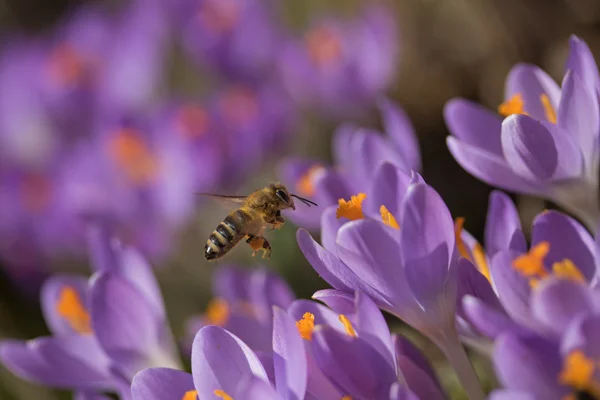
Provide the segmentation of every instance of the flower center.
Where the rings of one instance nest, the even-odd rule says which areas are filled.
[[[176,118],[176,123],[180,131],[185,138],[195,138],[203,136],[207,131],[209,120],[208,114],[204,108],[198,105],[191,104],[182,107],[178,112]]]
[[[391,227],[396,229],[400,229],[400,227],[395,218],[384,205],[381,205],[380,210],[380,212],[383,223]]]
[[[524,102],[521,94],[517,93],[507,100],[498,106],[498,113],[503,116],[507,117],[514,114],[521,114],[528,115],[524,111]]]
[[[40,174],[34,173],[26,176],[22,181],[20,185],[20,192],[23,202],[27,209],[33,213],[38,213],[46,209],[49,205],[52,191],[51,183],[47,178]]]
[[[578,268],[571,260],[567,259],[557,262],[552,265],[551,273],[546,270],[544,266],[544,260],[548,253],[551,245],[547,242],[540,242],[539,244],[530,249],[529,253],[517,257],[513,262],[513,267],[526,277],[530,278],[529,283],[532,288],[536,288],[539,283],[540,279],[550,276],[556,277],[560,279],[567,279],[579,282],[585,283],[586,279]]]
[[[74,85],[83,83],[87,78],[89,70],[89,62],[87,62],[82,54],[68,44],[63,44],[54,49],[50,56],[49,67],[50,76],[53,81],[61,85]]]
[[[352,397],[348,395],[346,395],[342,397],[341,400],[352,400]]]
[[[582,283],[586,283],[586,279],[581,272],[571,260],[567,259],[562,260],[553,264],[552,269],[553,275],[559,278],[563,279],[567,279]]]
[[[343,199],[338,199],[338,207],[336,213],[336,218],[344,217],[350,220],[364,219],[364,216],[362,210],[362,203],[366,197],[366,194],[362,193],[359,193],[355,196],[351,196],[350,200],[346,201]]]
[[[315,190],[313,184],[313,179],[326,169],[320,165],[314,165],[305,172],[299,179],[296,184],[296,189],[299,194],[306,197],[311,197],[315,195]]]
[[[233,86],[226,90],[219,102],[220,109],[223,114],[226,121],[236,127],[244,127],[252,122],[257,118],[259,111],[259,103],[256,95],[250,88],[243,86]]]
[[[596,371],[596,366],[593,360],[586,357],[586,355],[580,350],[574,350],[566,356],[563,364],[563,368],[558,376],[558,380],[560,384],[569,386],[578,392],[583,392],[590,395],[593,398],[600,398],[600,384],[594,380],[594,375]]]
[[[191,390],[186,392],[185,393],[181,400],[197,400],[197,391],[195,390]]]
[[[198,17],[203,27],[210,31],[223,34],[232,31],[239,20],[240,16],[240,7],[237,0],[210,0],[202,2],[201,8],[198,12]]]
[[[204,316],[208,323],[213,325],[220,326],[224,326],[228,319],[229,315],[229,308],[228,304],[225,300],[218,298],[213,298],[209,303],[205,312]]]
[[[462,233],[465,220],[462,216],[455,219],[455,236],[457,249],[460,255],[472,262],[480,273],[491,283],[491,276],[484,249],[477,241],[469,252],[462,238]]]
[[[156,177],[157,171],[157,163],[154,156],[147,145],[142,139],[140,133],[133,129],[121,129],[110,142],[110,154],[119,167],[124,171],[128,178],[135,183],[142,184],[151,182]]]
[[[89,314],[82,303],[79,295],[73,287],[69,286],[66,286],[61,289],[58,300],[56,304],[56,312],[67,321],[73,330],[79,333],[84,334],[92,333],[91,324],[91,319]]]
[[[348,335],[352,337],[357,337],[357,335],[351,323],[348,318],[344,315],[340,313],[339,318],[340,322],[344,325],[345,330]]]
[[[339,36],[332,28],[325,26],[320,26],[309,31],[305,37],[305,44],[311,61],[317,66],[323,68],[337,63],[342,58],[342,42]]]
[[[225,392],[225,391],[218,389],[216,390],[214,390],[214,394],[218,397],[223,399],[224,400],[232,400],[234,399]]]
[[[299,332],[301,337],[306,340],[311,340],[313,331],[315,326],[314,321],[315,317],[313,313],[306,312],[299,321],[296,321],[296,326]]]

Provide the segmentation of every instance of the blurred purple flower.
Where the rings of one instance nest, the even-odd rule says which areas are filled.
[[[301,40],[289,42],[281,55],[279,65],[282,78],[288,90],[297,101],[328,116],[332,113],[343,115],[362,112],[378,98],[389,86],[393,80],[397,65],[399,49],[395,22],[388,10],[377,7],[366,7],[356,19],[346,22],[333,19],[323,19],[316,21]]]
[[[340,199],[346,199],[359,192],[366,192],[373,184],[377,168],[385,162],[392,163],[406,171],[412,170],[417,171],[421,169],[421,162],[418,142],[412,124],[402,109],[390,100],[381,100],[379,104],[386,136],[370,129],[359,128],[349,125],[341,125],[336,132],[333,141],[335,166],[325,166],[317,162],[295,158],[285,160],[280,168],[283,182],[297,194],[312,199],[319,204],[318,208],[300,208],[289,216],[291,220],[308,229],[314,230],[321,226],[321,216],[327,207],[337,204]]]
[[[90,260],[96,271],[89,280],[80,276],[56,275],[45,282],[41,295],[41,302],[45,320],[53,335],[27,341],[5,340],[0,346],[0,358],[6,367],[20,377],[47,386],[66,389],[90,391],[115,391],[125,398],[129,398],[129,384],[134,375],[141,369],[152,366],[178,366],[179,362],[166,318],[162,297],[150,267],[139,253],[131,248],[123,247],[116,241],[109,242],[103,234],[95,228],[91,232]]]
[[[265,268],[261,268],[250,271],[230,266],[222,266],[213,274],[213,291],[214,299],[210,302],[204,315],[193,317],[188,322],[186,347],[190,347],[194,337],[201,327],[208,325],[220,326],[238,337],[254,351],[272,353],[273,305],[285,309],[291,304],[295,297],[288,285],[278,276]]]
[[[578,215],[584,220],[590,229],[595,229],[600,215],[598,208],[598,136],[600,132],[600,111],[598,101],[598,89],[600,82],[597,66],[587,45],[576,36],[572,36],[570,42],[570,53],[567,61],[565,76],[561,88],[542,70],[532,65],[518,64],[509,73],[506,83],[506,102],[498,107],[499,115],[467,100],[454,98],[445,106],[445,120],[453,136],[448,137],[448,146],[457,161],[470,173],[489,184],[519,193],[531,194],[550,199]]]

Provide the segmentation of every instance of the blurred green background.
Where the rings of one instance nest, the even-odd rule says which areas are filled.
[[[587,42],[596,58],[600,60],[600,0],[397,0],[391,3],[400,27],[398,40],[401,51],[400,62],[395,84],[389,92],[390,97],[401,104],[413,121],[421,146],[425,179],[440,192],[454,216],[466,216],[466,228],[478,238],[482,238],[488,195],[491,188],[469,176],[454,161],[447,150],[444,140],[448,133],[443,120],[443,107],[446,101],[457,96],[473,99],[493,109],[502,101],[504,80],[509,69],[517,62],[537,63],[558,80],[562,75],[569,34],[577,34]],[[185,318],[202,312],[211,296],[211,273],[220,264],[204,262],[202,251],[208,235],[228,211],[206,202],[181,235],[171,259],[157,270],[175,336],[182,336]],[[327,286],[304,260],[295,242],[295,227],[290,222],[279,232],[271,233],[269,237],[274,250],[271,259],[264,264],[281,274],[299,297],[308,297],[316,290]],[[70,9],[79,6],[84,1],[50,0],[0,0],[0,36],[17,30],[43,33]],[[336,125],[307,116],[289,148],[276,155],[259,171],[232,194],[244,194],[277,178],[276,164],[279,158],[291,153],[329,160],[331,135]],[[26,298],[0,275],[0,337],[30,338],[47,334],[36,299]],[[360,2],[345,0],[287,0],[282,2],[286,20],[293,28],[302,29],[311,16],[325,13],[352,16]],[[50,399],[69,398],[69,394],[48,390],[20,380],[0,366],[0,399]],[[171,75],[174,87],[197,88],[203,86],[197,72],[179,65],[175,53]],[[533,215],[548,205],[533,199],[517,198],[525,227],[529,224]],[[246,265],[251,268],[262,260],[250,258],[248,248],[235,249],[224,262]],[[456,398],[462,397],[454,388],[453,376],[442,363],[436,362],[442,377]],[[54,260],[56,270],[73,270],[82,266],[73,260]],[[380,127],[377,111],[372,110],[367,118],[357,122],[365,126]],[[428,349],[428,354],[438,362],[442,357],[411,332],[407,333]],[[389,319],[393,330],[405,330],[397,320]],[[483,359],[477,359],[482,371],[490,370]],[[484,373],[487,386],[493,384],[492,378]]]

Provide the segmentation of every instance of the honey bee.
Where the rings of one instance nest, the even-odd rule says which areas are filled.
[[[229,196],[200,193],[200,195],[213,197],[241,204],[238,208],[229,213],[211,234],[206,242],[204,253],[206,260],[211,261],[221,258],[242,240],[246,237],[246,241],[254,251],[253,256],[259,251],[263,252],[262,258],[269,258],[271,253],[271,246],[263,235],[265,228],[280,229],[286,221],[281,215],[281,211],[290,208],[295,211],[294,197],[309,206],[317,204],[309,200],[290,193],[284,185],[277,182],[255,191],[247,196]]]

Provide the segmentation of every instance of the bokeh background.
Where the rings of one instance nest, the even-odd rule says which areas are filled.
[[[530,62],[541,66],[556,79],[561,78],[570,33],[585,39],[596,58],[600,60],[600,2],[593,0],[400,0],[386,2],[337,0],[265,1],[271,17],[278,21],[277,30],[267,33],[250,28],[249,42],[259,42],[263,46],[278,46],[279,37],[264,39],[270,34],[302,39],[314,20],[326,17],[343,20],[359,19],[367,6],[378,5],[387,8],[396,28],[391,48],[393,56],[386,61],[392,67],[393,75],[379,91],[400,104],[413,122],[421,147],[424,177],[444,198],[454,216],[465,216],[467,229],[481,240],[490,188],[471,177],[455,163],[446,148],[445,138],[448,134],[443,118],[443,107],[448,100],[458,96],[473,99],[493,109],[502,102],[504,80],[509,69],[517,62]],[[211,169],[212,164],[236,165],[248,146],[229,152],[207,149],[196,157],[203,161],[174,168],[171,173],[178,176],[185,168],[200,169],[217,177],[201,189],[228,194],[245,194],[278,178],[280,161],[291,156],[306,156],[326,163],[331,161],[331,135],[342,121],[380,129],[381,124],[374,101],[366,101],[354,108],[312,106],[308,104],[290,103],[298,111],[292,120],[277,126],[278,136],[259,136],[253,143],[262,149],[236,171],[218,174]],[[159,252],[146,251],[156,268],[175,335],[183,336],[185,321],[190,315],[202,313],[211,296],[211,273],[221,264],[204,262],[203,249],[207,236],[229,210],[190,195],[188,212],[182,222],[169,229]],[[24,250],[0,228],[0,337],[33,338],[47,333],[40,313],[37,290],[44,277],[55,271],[89,271],[84,247],[80,242],[78,251],[43,251],[25,262],[24,258],[36,250],[36,213],[25,210],[12,219],[8,229],[27,224],[25,238],[31,238]],[[184,98],[204,101],[232,81],[247,80],[210,63],[211,54],[193,54],[186,48],[190,42],[208,40],[200,32],[183,40],[181,16],[194,0],[164,0],[159,17],[165,18],[155,25],[143,23],[146,33],[166,42],[159,54],[161,68],[155,79],[159,80],[158,103]],[[130,3],[122,1],[0,0],[0,66],[12,61],[9,54],[27,46],[49,46],[65,27],[83,7],[98,7],[124,22],[123,35],[127,36],[128,16],[121,16]],[[295,241],[296,226],[289,222],[283,229],[268,236],[273,248],[272,259],[263,263],[282,275],[299,297],[308,297],[316,290],[326,286],[301,255]],[[39,387],[20,380],[0,366],[0,399],[50,399],[69,398],[69,394]],[[0,118],[10,118],[11,94],[33,90],[30,85],[6,76],[8,68],[0,68]],[[522,197],[516,199],[526,228],[534,214],[550,204]],[[252,268],[263,261],[252,257],[248,248],[240,245],[222,263],[235,263]],[[15,213],[5,194],[17,189],[4,179],[0,184],[1,219]],[[0,175],[9,174],[15,163],[6,147],[0,154]],[[453,375],[438,362],[443,380],[456,398],[461,398],[460,392],[454,390]],[[81,129],[70,136],[61,132],[61,141],[76,141],[79,136],[94,135],[84,121]],[[163,126],[147,113],[136,114],[136,123]],[[133,78],[122,82],[134,94],[146,89],[135,86],[145,84]],[[255,106],[242,97],[236,108],[243,115]],[[37,117],[36,110],[25,107],[20,111],[26,118],[30,110],[32,119]],[[279,58],[283,51],[275,47],[266,57]],[[389,319],[394,330],[404,329],[399,322]],[[482,372],[485,383],[493,386],[493,378]],[[116,48],[120,42],[118,37],[112,39]],[[251,129],[246,135],[261,135]],[[209,135],[221,135],[218,128]],[[434,359],[441,358],[434,352],[429,354]],[[10,143],[0,139],[0,147]],[[59,107],[50,113],[62,113]],[[423,347],[429,347],[413,335]],[[0,129],[0,136],[10,134]],[[67,152],[56,157],[70,157]],[[192,184],[188,191],[199,189]]]

